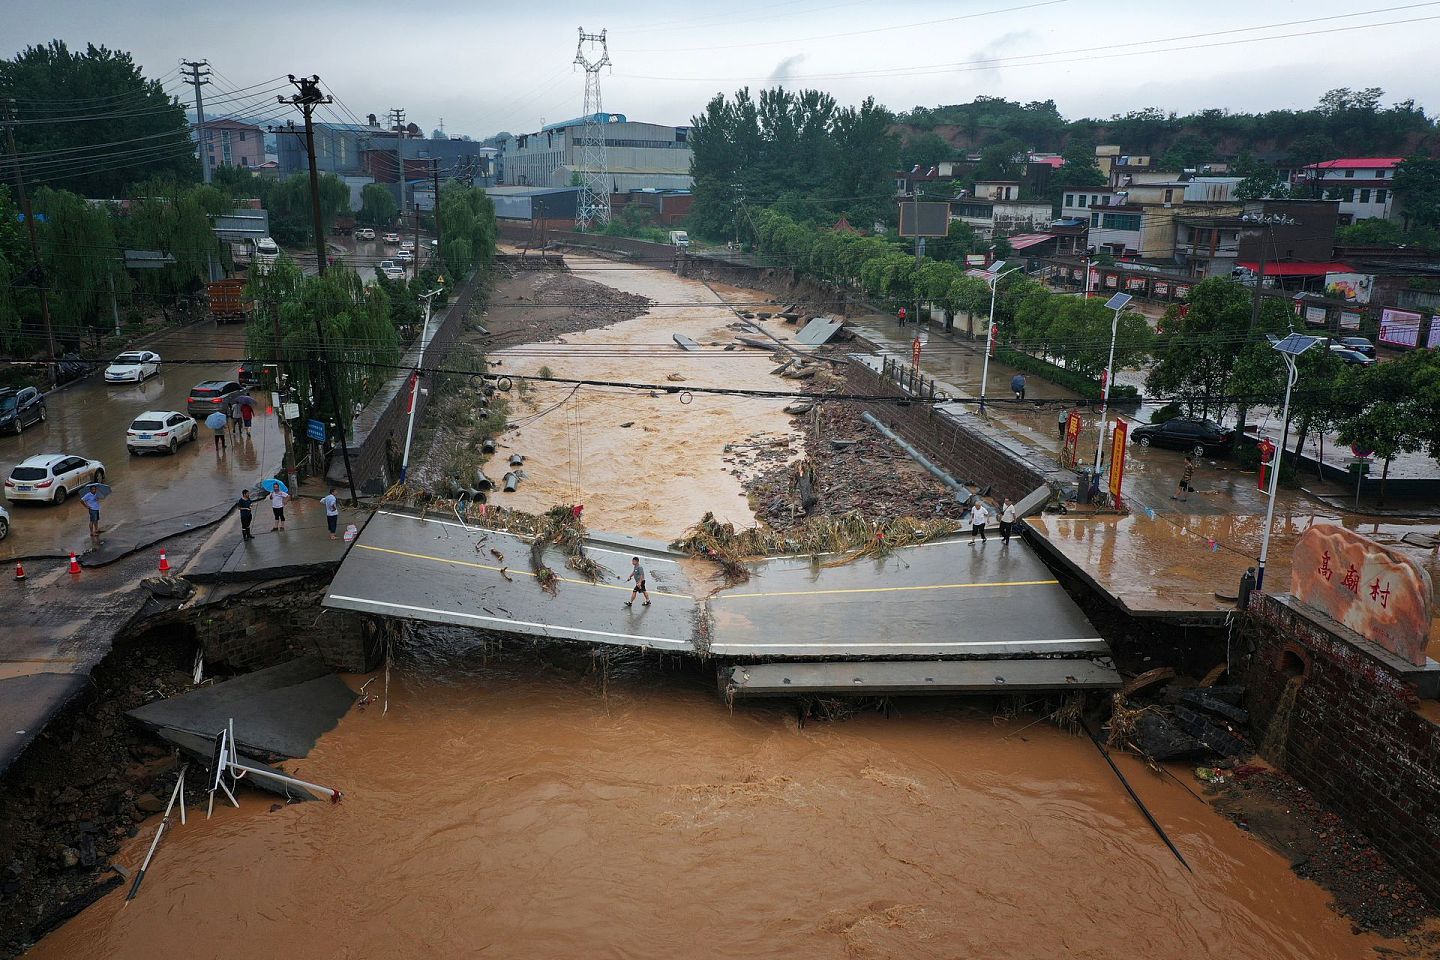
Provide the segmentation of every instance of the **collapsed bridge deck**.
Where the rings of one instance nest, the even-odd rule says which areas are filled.
[[[1032,550],[1017,537],[1006,547],[994,536],[983,546],[961,537],[898,549],[886,556],[826,567],[835,557],[772,557],[750,563],[750,581],[729,588],[714,578],[712,564],[678,555],[661,545],[596,534],[587,542],[587,554],[603,568],[602,576],[593,584],[567,569],[559,549],[550,548],[544,558],[559,576],[556,595],[542,591],[530,569],[527,537],[394,510],[380,510],[368,522],[330,586],[325,606],[413,620],[445,623],[534,637],[636,647],[733,659],[796,660],[1088,660],[1095,665],[1082,670],[1056,663],[1053,686],[1117,686],[1106,643]],[[652,605],[628,608],[630,556],[639,556],[648,573]]]

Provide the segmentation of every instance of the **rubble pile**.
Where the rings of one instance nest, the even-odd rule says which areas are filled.
[[[873,518],[908,516],[959,520],[965,511],[951,491],[912,461],[905,453],[863,421],[856,405],[842,402],[822,402],[794,419],[804,432],[804,456],[813,469],[815,500],[808,512],[804,507],[794,466],[797,451],[771,437],[760,435],[728,449],[733,473],[741,479],[758,519],[784,531],[804,524],[808,517],[833,517],[854,513]]]

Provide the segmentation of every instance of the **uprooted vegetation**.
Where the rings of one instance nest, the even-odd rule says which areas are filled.
[[[485,448],[485,440],[501,433],[508,423],[509,401],[484,376],[488,366],[484,353],[472,344],[456,345],[447,358],[445,369],[436,374],[430,388],[432,393],[426,415],[426,426],[418,437],[409,480],[410,486],[439,496],[461,490],[485,487],[479,480],[485,463],[491,455]]]

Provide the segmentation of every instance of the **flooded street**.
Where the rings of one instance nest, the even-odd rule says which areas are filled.
[[[664,272],[568,255],[573,274],[656,302],[643,316],[602,328],[498,352],[499,372],[513,376],[538,375],[544,367],[555,377],[652,383],[677,391],[649,395],[616,388],[530,383],[524,398],[511,394],[511,429],[502,437],[502,451],[524,454],[526,478],[516,493],[495,495],[494,503],[539,513],[560,502],[586,504],[585,521],[591,528],[668,541],[712,510],[722,520],[749,527],[755,523],[740,482],[723,459],[725,445],[764,432],[775,438],[798,435],[783,410],[786,400],[681,393],[688,385],[795,391],[799,382],[770,375],[776,364],[770,352],[750,349],[722,350],[734,340],[735,313],[702,283]],[[671,338],[678,333],[697,341],[702,349],[687,354]],[[794,328],[773,323],[777,335],[793,335]]]
[[[1319,889],[1294,877],[1286,862],[1178,787],[1124,756],[1116,759],[1194,868],[1190,875],[1166,851],[1090,745],[1025,715],[999,723],[981,706],[907,700],[895,718],[866,713],[840,723],[798,726],[791,709],[749,705],[730,711],[716,698],[707,673],[637,660],[612,666],[607,681],[578,667],[539,664],[531,651],[426,666],[410,663],[392,672],[389,715],[376,704],[350,713],[294,771],[347,792],[339,807],[316,802],[271,811],[272,797],[245,793],[243,809],[220,808],[211,822],[197,815],[166,839],[139,898],[125,907],[114,893],[38,945],[28,956],[43,960],[261,956],[400,957],[978,957],[1355,958],[1381,940],[1353,936]],[[128,868],[139,864],[154,821],[119,857]]]

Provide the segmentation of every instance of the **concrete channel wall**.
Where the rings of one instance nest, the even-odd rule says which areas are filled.
[[[989,487],[995,501],[1006,496],[1017,502],[1048,481],[1074,483],[1074,476],[1045,454],[1000,435],[975,413],[952,406],[917,403],[905,405],[883,402],[866,403],[870,412],[962,482],[971,481],[982,488]],[[881,370],[853,358],[846,368],[846,392],[872,396],[915,397],[930,398],[934,392],[934,382],[907,365],[888,361]]]
[[[401,370],[389,379],[356,419],[350,441],[350,460],[356,486],[361,493],[381,493],[395,480],[408,418],[410,370],[417,365],[428,367],[441,363],[461,333],[466,315],[475,297],[485,286],[486,272],[478,270],[470,275],[457,291],[454,299],[438,318],[433,318],[430,341],[422,359],[418,340],[401,359]],[[347,479],[344,459],[337,448],[332,454],[326,475],[326,479],[343,489]],[[416,421],[423,416],[429,397],[423,390],[416,398]]]
[[[1244,631],[1255,646],[1246,680],[1252,724],[1257,741],[1268,739],[1272,723],[1281,724],[1279,762],[1282,768],[1356,829],[1365,834],[1393,865],[1419,886],[1434,903],[1440,899],[1440,741],[1440,725],[1418,712],[1410,686],[1350,643],[1323,628],[1290,597],[1255,594]]]

